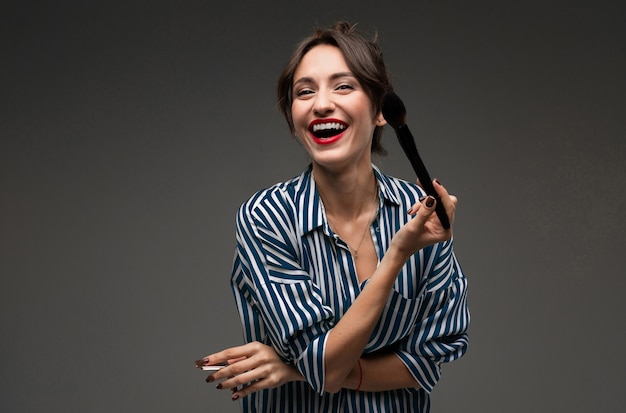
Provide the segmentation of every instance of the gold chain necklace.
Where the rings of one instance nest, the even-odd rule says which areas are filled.
[[[344,241],[351,251],[353,251],[353,255],[356,260],[359,256],[358,251],[366,235],[367,231],[370,227],[374,217],[378,209],[378,204],[377,200],[378,196],[378,185],[376,181],[376,189],[374,195],[374,199],[375,206],[372,213],[367,222],[362,234],[359,242],[356,248],[352,247],[347,241]],[[327,213],[326,216],[331,227],[335,233],[340,234],[335,230],[338,227],[333,223],[329,215]],[[325,197],[319,187],[317,186],[318,191],[323,201]]]

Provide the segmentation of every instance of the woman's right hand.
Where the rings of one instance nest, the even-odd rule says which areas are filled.
[[[448,240],[452,237],[452,225],[454,219],[457,201],[456,197],[449,194],[443,185],[434,179],[433,184],[443,204],[450,221],[451,227],[448,229],[443,228],[436,214],[434,214],[436,201],[434,197],[428,196],[424,198],[409,209],[407,213],[415,216],[396,233],[391,242],[391,247],[396,249],[402,256],[407,259],[416,252],[423,248],[436,243]]]
[[[236,400],[249,394],[267,388],[274,388],[291,381],[305,380],[296,368],[283,362],[272,347],[258,342],[252,342],[241,346],[232,347],[205,357],[196,364],[214,365],[228,363],[228,366],[207,377],[207,382],[225,380],[217,385],[217,389],[232,389],[232,399]]]

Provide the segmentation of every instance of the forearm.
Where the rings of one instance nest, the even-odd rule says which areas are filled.
[[[417,388],[421,387],[411,374],[403,362],[393,353],[385,353],[387,354],[361,358],[351,371],[344,382],[343,387],[348,389],[373,392],[393,390],[405,388]]]
[[[332,392],[339,391],[361,355],[384,308],[398,273],[408,258],[390,248],[365,287],[344,315],[328,334],[325,351],[325,390]]]

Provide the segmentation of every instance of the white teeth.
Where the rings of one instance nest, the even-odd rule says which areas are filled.
[[[346,128],[343,124],[336,122],[330,122],[328,123],[314,124],[312,128],[313,133],[314,132],[331,129],[342,130]]]

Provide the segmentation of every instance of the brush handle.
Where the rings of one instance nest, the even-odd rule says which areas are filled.
[[[445,208],[432,183],[432,180],[419,154],[413,137],[407,125],[405,124],[395,129],[399,142],[402,148],[416,173],[422,187],[428,195],[433,196],[436,200],[436,207],[435,211],[444,229],[450,228],[449,218],[445,210]]]

